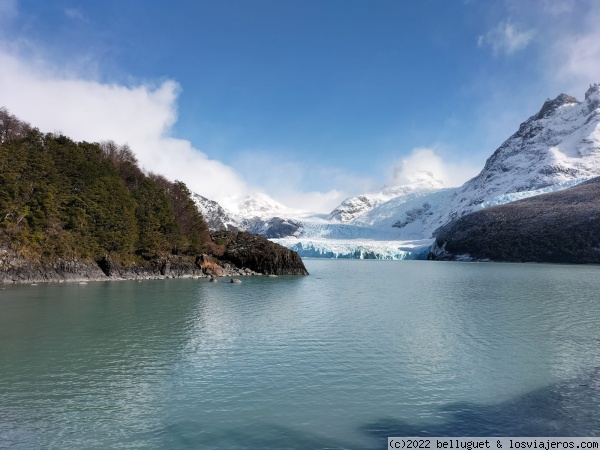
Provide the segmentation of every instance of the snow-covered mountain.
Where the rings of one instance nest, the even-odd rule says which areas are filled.
[[[228,209],[237,215],[243,218],[252,218],[256,217],[267,218],[279,215],[285,215],[290,212],[287,207],[265,194],[261,193],[253,193],[241,198],[231,197],[224,202]]]
[[[227,210],[218,203],[214,201],[193,192],[192,197],[198,209],[203,216],[211,230],[217,230],[238,231],[244,228],[241,225],[242,218]]]
[[[209,228],[216,230],[240,230],[248,228],[248,224],[244,225],[244,221],[248,221],[256,219],[267,219],[278,216],[288,216],[294,212],[277,201],[265,194],[257,193],[253,193],[241,198],[235,197],[230,197],[224,200],[223,205],[198,194],[192,194],[196,205],[208,223]]]
[[[266,194],[258,193],[253,193],[241,198],[235,197],[229,197],[221,204],[197,194],[193,194],[193,198],[199,210],[202,214],[207,222],[210,228],[216,230],[246,230],[252,228],[259,227],[262,222],[274,217],[294,215],[294,211],[289,209]]]
[[[501,204],[539,194],[563,189],[600,174],[600,85],[594,84],[587,91],[583,103],[562,93],[556,99],[546,101],[539,112],[520,125],[519,130],[508,139],[492,154],[479,174],[459,188],[434,191],[420,195],[410,194],[394,198],[354,218],[350,223],[362,226],[395,227],[402,230],[402,238],[429,238],[435,229],[453,219],[478,209],[497,204]]]
[[[233,213],[223,209],[226,213],[220,221],[213,216],[223,214],[217,207],[200,209],[209,215],[209,222],[221,226],[232,226],[261,234],[300,252],[302,256],[373,257],[398,259],[419,257],[430,243],[433,231],[455,218],[476,210],[570,187],[595,176],[600,176],[600,84],[590,85],[582,102],[563,93],[553,100],[546,101],[539,112],[520,125],[519,129],[492,154],[479,174],[458,188],[444,188],[442,183],[426,173],[419,173],[405,185],[385,188],[379,191],[348,198],[332,211],[328,219],[300,216],[266,196],[254,196],[238,202],[232,207]]]
[[[539,112],[520,125],[519,130],[500,146],[487,161],[481,173],[458,189],[456,197],[459,209],[472,207],[497,196],[512,192],[532,191],[576,179],[590,178],[600,174],[600,85],[594,84],[587,91],[583,102],[564,94],[559,95],[556,99],[546,101]]]
[[[343,223],[347,223],[396,197],[412,194],[428,192],[443,188],[444,186],[443,182],[436,179],[431,172],[421,171],[413,176],[409,183],[399,186],[385,187],[379,191],[363,194],[345,199],[341,204],[332,211],[329,217],[331,220]]]
[[[232,198],[226,199],[229,209],[214,201],[197,194],[192,194],[197,207],[207,222],[210,230],[247,231],[269,238],[278,238],[290,236],[297,236],[302,227],[302,223],[289,217],[297,216],[300,212],[287,208],[267,195],[254,193],[242,198]]]

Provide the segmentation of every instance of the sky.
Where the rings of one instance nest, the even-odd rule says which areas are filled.
[[[600,2],[593,0],[435,0],[423,1],[371,0],[213,0],[150,1],[0,0],[0,105],[44,132],[61,132],[76,140],[97,141],[110,140],[131,146],[144,169],[183,181],[195,192],[221,202],[253,192],[264,192],[287,206],[326,214],[349,196],[409,182],[421,171],[429,171],[448,186],[458,186],[479,172],[490,154],[548,99],[563,92],[582,99],[589,85],[600,80]]]

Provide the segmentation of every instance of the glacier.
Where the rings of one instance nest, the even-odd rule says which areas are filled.
[[[393,226],[394,222],[410,211],[414,211],[417,205],[430,204],[428,211],[441,209],[457,189],[443,189],[433,192],[396,198],[371,211],[360,220],[350,224],[345,224],[320,221],[302,221],[302,231],[296,235],[272,240],[297,252],[303,257],[374,259],[426,259],[433,240],[431,234],[442,222],[435,222],[429,226],[421,220],[416,220],[401,229]],[[582,177],[534,190],[503,194],[474,206],[472,210],[478,210],[515,201],[550,192],[566,189],[589,179]],[[380,226],[372,226],[375,222]]]
[[[538,113],[532,116],[490,156],[479,174],[459,187],[448,188],[426,171],[416,173],[405,185],[386,187],[378,191],[347,198],[326,217],[289,209],[265,194],[253,194],[241,199],[229,199],[227,209],[201,196],[195,196],[196,203],[211,227],[244,230],[260,234],[307,257],[378,259],[424,259],[433,240],[431,235],[439,227],[470,212],[564,189],[600,175],[600,85],[592,84],[586,94],[583,102],[562,93],[553,100],[547,100]]]
[[[283,238],[271,240],[277,243],[297,252],[302,257],[329,258],[338,259],[338,258],[367,259],[397,260],[420,259],[426,259],[434,239],[415,241],[376,241],[341,239],[297,239]]]
[[[300,256],[307,257],[374,259],[426,259],[428,251],[434,239],[420,239],[412,240],[402,239],[399,230],[391,228],[368,227],[331,222],[315,219],[311,220],[306,219],[301,221],[302,229],[297,235],[271,240],[298,252]]]

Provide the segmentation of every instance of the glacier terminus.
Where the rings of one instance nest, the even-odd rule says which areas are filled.
[[[379,259],[425,259],[433,240],[432,235],[435,230],[453,220],[478,210],[568,188],[600,175],[600,84],[592,84],[581,101],[562,93],[554,99],[546,101],[538,112],[530,117],[489,157],[480,173],[459,187],[447,187],[427,171],[414,173],[408,183],[397,186],[388,186],[378,191],[366,193],[346,199],[327,216],[313,215],[290,209],[264,194],[255,194],[239,199],[233,199],[225,206],[197,194],[194,196],[197,206],[212,229],[244,230],[262,235],[295,251],[304,257]]]

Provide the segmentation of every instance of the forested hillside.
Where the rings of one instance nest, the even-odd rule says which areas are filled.
[[[544,194],[507,204],[487,208],[461,217],[439,228],[435,233],[436,240],[429,255],[429,259],[446,260],[464,259],[523,262],[586,263],[600,263],[600,176],[581,184],[561,191]]]
[[[54,134],[44,134],[12,115],[5,109],[0,109],[0,248],[16,252],[27,258],[44,259],[58,258],[99,261],[108,257],[120,264],[155,258],[161,255],[196,255],[202,252],[211,239],[205,222],[192,201],[190,192],[183,182],[171,182],[158,175],[146,174],[141,170],[133,153],[127,146],[119,146],[112,142],[97,143],[75,142],[65,136]]]

